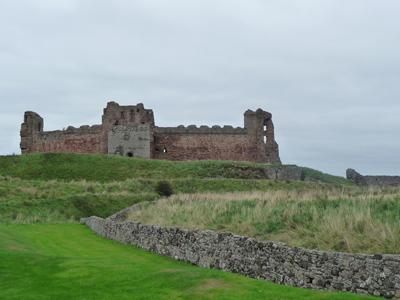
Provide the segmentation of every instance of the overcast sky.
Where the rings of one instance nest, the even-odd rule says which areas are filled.
[[[48,0],[12,1],[0,0],[0,155],[19,154],[19,132],[25,110],[32,110],[44,117],[45,131],[61,129],[70,125],[75,126],[101,124],[103,109],[110,100],[123,105],[142,103],[153,110],[157,126],[199,125],[230,125],[243,127],[243,112],[260,108],[272,113],[282,163],[310,167],[331,174],[345,176],[345,170],[350,167],[365,175],[400,175],[400,138],[400,0],[336,0],[281,0],[277,1],[255,0],[128,1],[124,0]]]

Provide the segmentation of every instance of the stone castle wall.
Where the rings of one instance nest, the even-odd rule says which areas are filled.
[[[71,126],[64,130],[48,131],[43,131],[44,121],[39,115],[33,112],[26,112],[24,118],[24,122],[21,126],[21,141],[20,145],[22,154],[29,153],[52,152],[92,153],[97,154],[101,154],[102,152],[101,144],[102,140],[102,127],[99,125],[89,126],[85,125],[78,128]]]
[[[183,160],[226,160],[241,161],[258,162],[258,151],[255,139],[248,135],[246,129],[240,128],[234,128],[230,126],[226,126],[222,128],[218,126],[211,128],[207,126],[203,126],[199,128],[193,125],[188,127],[162,128],[157,127],[154,141],[154,158],[159,159],[176,161]]]
[[[346,292],[400,299],[400,255],[369,255],[319,251],[296,247],[291,247],[283,243],[264,241],[260,241],[226,232],[222,233],[197,229],[193,231],[176,227],[169,229],[153,225],[145,225],[138,222],[121,222],[131,209],[136,209],[137,204],[106,219],[93,216],[82,220],[98,235],[127,244],[132,244],[159,254],[172,257],[177,260],[186,261],[200,267],[218,269],[280,284],[309,289]]]
[[[101,154],[101,127],[97,125],[93,126],[81,126],[80,128],[76,128],[69,126],[66,130],[58,131],[41,132],[36,135],[33,146],[40,152],[62,152],[83,153],[85,154],[90,153]]]
[[[375,187],[382,188],[399,187],[400,185],[400,176],[373,176],[367,175],[369,176],[364,176],[357,172],[353,169],[347,169],[346,172],[346,178],[352,181],[356,184],[362,187]]]
[[[274,128],[271,114],[260,109],[253,111],[249,110],[244,113],[244,128],[228,126],[221,127],[217,126],[210,127],[202,126],[198,128],[194,125],[186,127],[182,126],[174,127],[159,127],[155,126],[153,110],[144,108],[143,103],[135,106],[121,106],[114,102],[109,102],[104,110],[101,125],[83,126],[79,128],[69,127],[65,130],[51,131],[43,131],[44,121],[37,113],[29,111],[24,114],[24,122],[21,126],[21,141],[20,145],[22,153],[59,152],[106,154],[179,161],[198,160],[221,160],[244,161],[258,163],[280,164],[278,145],[274,137]]]

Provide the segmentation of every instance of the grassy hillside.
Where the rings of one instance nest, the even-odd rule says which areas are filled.
[[[102,155],[90,155],[45,153],[16,156],[0,156],[0,223],[65,222],[77,220],[83,217],[94,215],[106,217],[126,207],[142,201],[151,201],[157,198],[155,187],[159,180],[168,180],[176,193],[190,194],[199,193],[219,193],[252,191],[329,189],[333,187],[355,187],[352,183],[341,177],[333,176],[303,167],[305,177],[311,177],[322,183],[318,184],[299,181],[264,180],[264,165],[238,162],[210,161],[182,162],[173,162]]]
[[[182,209],[185,203],[192,202],[207,208],[208,212],[195,208],[199,215],[193,224],[207,216],[217,216],[212,220],[210,228],[216,230],[230,230],[240,234],[245,227],[249,228],[251,209],[267,205],[268,200],[273,204],[269,213],[264,209],[256,209],[268,222],[257,221],[257,234],[277,232],[293,238],[285,222],[287,218],[293,228],[313,223],[313,230],[305,228],[301,237],[304,241],[315,239],[314,230],[319,219],[314,219],[316,210],[341,205],[341,201],[358,204],[350,199],[342,199],[344,195],[358,197],[362,190],[344,178],[326,174],[307,168],[302,168],[302,181],[288,181],[266,180],[262,164],[214,161],[172,162],[100,155],[86,155],[45,153],[16,156],[0,156],[0,258],[0,299],[219,299],[370,299],[359,295],[302,290],[277,285],[263,281],[254,280],[228,273],[202,269],[98,237],[86,227],[76,223],[79,218],[94,215],[106,217],[138,202],[149,201],[155,216],[165,216],[165,212],[176,209],[180,216],[171,218],[191,220]],[[176,203],[168,203],[156,193],[156,185],[161,180],[168,180],[176,193]],[[387,217],[393,217],[400,206],[386,201],[383,206],[377,204],[382,211],[382,219],[386,211],[392,211]],[[236,197],[216,206],[207,197],[227,198]],[[267,200],[245,198],[249,192],[271,197]],[[300,198],[309,193],[319,196],[305,205],[306,200]],[[294,202],[298,202],[300,215],[296,216]],[[331,199],[332,193],[339,193],[339,198]],[[317,207],[311,205],[314,200],[319,201]],[[334,239],[341,242],[346,236]],[[224,214],[220,212],[223,207],[227,208]],[[319,183],[305,182],[310,179]],[[156,208],[163,203],[168,206]]]
[[[4,222],[8,223],[12,222],[23,223],[57,221],[64,222],[68,220],[79,220],[79,218],[96,215],[104,218],[117,212],[128,206],[144,201],[152,201],[160,197],[155,193],[155,188],[159,180],[151,179],[129,179],[120,182],[116,181],[103,183],[83,180],[79,181],[41,180],[25,180],[0,175],[0,223]],[[169,180],[175,193],[191,194],[200,193],[216,193],[279,190],[305,190],[321,188],[330,189],[330,184],[320,185],[310,183],[246,179],[175,179]]]
[[[241,162],[215,161],[175,162],[146,159],[132,158],[104,155],[88,155],[56,153],[41,153],[16,156],[0,156],[0,175],[15,177],[30,180],[55,180],[76,181],[81,180],[101,182],[123,181],[127,179],[205,179],[216,178],[239,179],[265,179],[263,169],[266,165]],[[302,180],[308,176],[324,183],[335,185],[354,186],[351,182],[342,177],[329,175],[309,168],[303,168]]]
[[[286,286],[282,286],[266,281],[253,279],[226,272],[200,268],[130,246],[117,243],[97,236],[86,226],[75,224],[66,225],[44,224],[38,225],[0,226],[0,298],[9,300],[18,299],[125,299],[271,299],[309,299],[313,300],[328,299],[375,299],[375,298],[352,294],[305,290]]]

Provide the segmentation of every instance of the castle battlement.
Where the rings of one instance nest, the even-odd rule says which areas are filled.
[[[156,131],[160,134],[248,134],[247,129],[239,127],[235,128],[229,125],[226,125],[222,127],[218,125],[215,125],[211,127],[204,125],[198,127],[195,125],[190,125],[186,127],[182,125],[175,127],[156,127]]]

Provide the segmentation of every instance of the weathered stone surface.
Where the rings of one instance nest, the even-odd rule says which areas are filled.
[[[108,154],[112,155],[116,155],[132,157],[149,158],[151,157],[151,150],[150,146],[151,134],[151,129],[149,124],[136,124],[138,125],[115,126],[111,128],[108,132]]]
[[[291,247],[283,243],[260,241],[226,232],[219,233],[207,230],[190,230],[174,227],[169,229],[153,225],[144,225],[139,222],[128,222],[118,223],[128,211],[124,210],[120,214],[116,214],[106,219],[95,217],[82,219],[91,229],[101,236],[127,244],[133,244],[142,248],[205,268],[219,269],[259,279],[267,280],[280,284],[309,289],[350,292],[366,295],[371,295],[399,299],[400,283],[400,255],[372,255],[341,253],[319,251],[296,247]],[[136,205],[126,210],[136,209]]]
[[[302,170],[300,167],[296,166],[266,166],[264,169],[265,174],[267,178],[267,179],[276,180],[274,179],[281,180],[291,180],[300,181],[301,179]]]
[[[163,127],[155,127],[154,132],[154,149],[152,158],[166,160],[178,161],[197,160],[222,160],[243,161],[273,164],[280,164],[278,145],[275,141],[274,136],[274,130],[271,114],[260,109],[254,112],[250,110],[246,111],[244,115],[244,128],[228,126],[221,127],[216,125],[212,127],[204,126],[197,127],[196,125],[161,128]]]
[[[346,172],[346,178],[351,181],[360,186],[366,186],[367,184],[363,176],[354,170],[355,169],[347,169]]]
[[[346,172],[346,178],[350,180],[356,184],[360,186],[366,187],[376,187],[383,188],[396,187],[400,186],[400,176],[364,176],[360,174],[353,169],[347,169]]]
[[[43,132],[43,119],[36,113],[29,111],[25,113],[20,133],[21,137],[20,149],[22,153],[59,152],[107,154],[180,161],[195,160],[221,160],[244,161],[257,163],[280,164],[279,151],[274,135],[274,127],[271,113],[258,109],[257,111],[247,110],[244,114],[244,128],[234,128],[228,125],[223,127],[217,126],[210,127],[206,126],[198,126],[159,127],[155,126],[153,111],[146,108],[140,103],[135,106],[121,106],[114,102],[109,102],[104,110],[101,125],[90,126],[82,126],[78,129],[71,126],[65,130]]]

